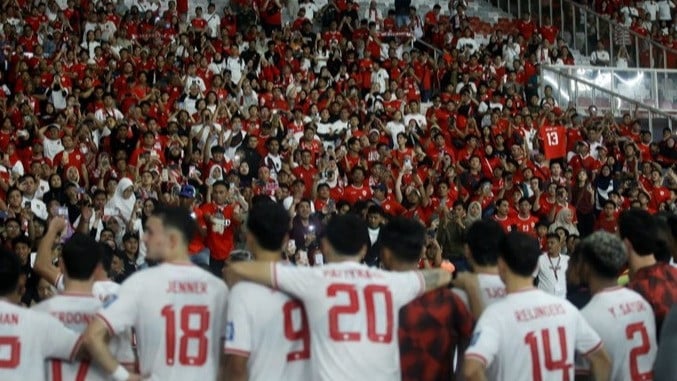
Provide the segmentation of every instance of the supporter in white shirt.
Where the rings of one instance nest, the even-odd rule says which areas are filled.
[[[226,377],[237,379],[243,378],[251,381],[284,380],[302,380],[311,378],[311,346],[307,315],[303,303],[282,292],[252,282],[238,282],[232,289],[229,295],[227,311],[227,329],[224,350],[226,357]],[[273,265],[281,260],[290,222],[289,212],[280,204],[272,201],[263,201],[253,206],[248,215],[246,236],[247,246],[254,256],[255,260]]]
[[[404,115],[404,122],[405,126],[409,125],[409,120],[415,120],[419,127],[425,131],[427,128],[427,119],[424,115],[420,113],[420,104],[414,101],[409,103],[409,112]]]
[[[375,61],[373,67],[373,72],[371,78],[372,85],[378,85],[378,93],[383,93],[388,87],[389,79],[389,75],[386,69],[382,67],[378,61]]]
[[[305,305],[311,336],[312,376],[305,379],[314,380],[349,380],[392,381],[400,378],[400,371],[397,338],[397,312],[401,307],[426,291],[448,284],[451,278],[449,273],[440,269],[391,273],[364,265],[359,263],[370,244],[366,222],[356,215],[334,216],[328,224],[321,242],[323,257],[329,264],[318,267],[293,267],[282,264],[256,263],[233,263],[227,269],[242,278],[285,291],[301,300]]]
[[[219,15],[217,14],[215,5],[214,3],[210,3],[207,8],[207,14],[204,16],[207,22],[208,34],[209,37],[214,39],[219,37],[220,33],[220,28],[221,20]]]
[[[503,46],[502,52],[503,54],[503,60],[507,69],[513,70],[514,66],[513,67],[514,60],[518,58],[521,52],[521,48],[518,42],[514,41],[512,36],[509,36],[507,42]]]
[[[655,22],[659,7],[658,3],[656,1],[652,0],[644,1],[643,8],[648,15],[649,15],[650,21]]]
[[[609,358],[598,335],[585,320],[576,307],[564,299],[555,297],[533,287],[532,274],[538,263],[540,252],[538,240],[524,233],[511,231],[502,242],[498,260],[499,274],[506,285],[507,295],[504,299],[493,304],[485,310],[477,323],[470,344],[465,353],[463,368],[464,379],[471,380],[489,379],[494,380],[574,380],[574,354],[578,353],[590,360],[593,377],[598,380],[608,380],[611,366]]]
[[[305,17],[310,20],[313,21],[315,16],[320,8],[317,5],[317,4],[309,0],[302,0],[303,2],[299,5],[299,9],[301,8],[305,9]]]
[[[610,55],[606,50],[603,42],[599,41],[597,45],[597,49],[591,53],[590,61],[592,65],[601,66],[608,66],[610,63]]]
[[[658,19],[662,21],[671,21],[672,19],[671,8],[674,8],[675,6],[673,3],[667,0],[661,0],[657,2],[658,6]]]
[[[558,233],[549,233],[547,236],[547,251],[539,257],[538,264],[534,277],[538,279],[538,288],[548,293],[562,298],[566,298],[567,287],[566,278],[566,272],[568,267],[570,256],[561,253],[562,245]]]
[[[231,55],[227,57],[226,62],[226,67],[231,73],[231,78],[234,83],[239,83],[243,75],[246,68],[245,62],[241,59],[237,50],[231,50]]]
[[[459,272],[453,283],[456,288],[452,289],[464,302],[477,320],[485,308],[504,298],[506,294],[505,286],[499,275],[497,262],[500,245],[505,236],[504,228],[494,220],[478,220],[468,227],[466,231],[466,242],[464,246],[465,255],[472,271]],[[457,271],[461,269],[457,266]]]
[[[55,156],[59,153],[64,150],[64,149],[59,132],[60,128],[58,124],[51,124],[43,127],[39,130],[39,136],[42,140],[43,150],[43,154],[47,159],[53,160]]]
[[[363,18],[368,20],[366,21],[376,23],[377,31],[382,24],[383,20],[383,16],[381,11],[378,7],[376,1],[372,0],[370,3],[368,8],[364,11]]]
[[[602,231],[598,231],[582,240],[576,248],[576,263],[571,265],[571,270],[579,274],[582,281],[590,287],[593,297],[581,311],[585,319],[600,336],[611,358],[612,365],[611,380],[618,381],[648,380],[652,379],[652,368],[657,354],[656,327],[655,318],[651,305],[639,294],[628,288],[618,286],[617,281],[618,276],[624,269],[628,260],[627,251],[623,242],[615,235]],[[588,371],[588,364],[583,360],[577,362],[577,374]]]
[[[226,68],[227,70],[227,62],[220,52],[216,52],[212,60],[208,66],[209,71],[213,73],[215,75],[221,75]]]

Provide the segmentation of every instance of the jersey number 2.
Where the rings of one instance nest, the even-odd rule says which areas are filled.
[[[208,351],[208,339],[205,334],[209,328],[210,318],[210,313],[207,306],[193,305],[187,305],[181,308],[179,315],[179,322],[181,333],[179,341],[179,354],[178,363],[184,366],[202,366],[206,363]],[[166,364],[172,366],[175,364],[176,341],[176,314],[172,305],[166,305],[161,311],[162,315],[165,319],[166,345]],[[192,339],[197,346],[197,352],[193,355],[189,355],[189,343]]]
[[[20,362],[20,353],[21,345],[18,337],[0,337],[0,347],[9,346],[9,357],[5,359],[0,359],[0,368],[10,369],[17,368]]]
[[[391,343],[393,335],[393,311],[392,296],[387,286],[381,285],[369,285],[364,288],[363,293],[363,298],[367,314],[367,337],[369,341],[377,343]],[[331,339],[337,341],[359,341],[361,337],[359,332],[349,332],[341,331],[339,325],[339,316],[345,314],[350,315],[357,314],[360,309],[360,304],[358,300],[358,294],[354,286],[349,284],[332,284],[327,289],[327,297],[334,297],[342,293],[348,295],[348,304],[332,307],[329,311],[329,331]],[[377,316],[384,316],[386,320],[386,328],[384,333],[377,333]],[[381,295],[384,303],[384,314],[377,313],[375,305],[377,295]]]
[[[652,372],[642,373],[639,371],[638,358],[639,356],[647,354],[650,350],[649,335],[643,322],[637,322],[628,325],[626,328],[626,338],[629,340],[633,340],[636,334],[639,334],[641,339],[641,344],[632,348],[630,352],[630,357],[629,361],[630,365],[631,380],[647,380],[651,379]]]
[[[540,353],[544,353],[545,367],[548,371],[554,371],[561,370],[563,373],[562,381],[570,381],[570,374],[569,370],[574,365],[566,363],[568,354],[565,327],[558,327],[557,332],[559,344],[559,351],[561,358],[558,360],[554,360],[552,354],[552,348],[550,334],[550,330],[544,329],[540,331],[540,341],[539,336],[536,332],[530,332],[525,336],[524,341],[529,347],[531,352],[533,381],[542,381],[542,370],[540,360]]]

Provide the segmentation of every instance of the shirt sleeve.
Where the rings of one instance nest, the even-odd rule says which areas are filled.
[[[252,320],[247,309],[247,300],[251,300],[244,295],[245,287],[243,283],[239,283],[230,291],[226,316],[226,329],[224,347],[224,353],[248,357],[252,349],[252,329],[251,324]]]
[[[599,336],[584,318],[583,315],[576,311],[577,317],[576,343],[575,346],[577,353],[586,356],[602,347],[602,342]]]
[[[488,316],[491,316],[491,310],[487,309],[482,315],[479,320],[471,338],[469,346],[466,351],[464,357],[467,359],[472,359],[482,362],[486,368],[492,363],[495,357],[498,352],[500,336],[499,328],[493,320]]]
[[[419,271],[410,271],[406,272],[395,272],[387,273],[389,285],[393,293],[395,304],[398,308],[408,303],[425,292],[425,282],[422,273]]]
[[[120,288],[117,295],[112,295],[106,302],[103,309],[97,314],[105,323],[111,333],[116,335],[125,331],[133,326],[138,311],[137,304],[137,290],[143,290],[142,286],[135,283],[139,282],[134,282],[135,278],[133,277],[124,282]]]
[[[39,325],[44,328],[44,337],[49,337],[49,340],[43,340],[41,347],[45,358],[56,358],[70,361],[75,356],[79,343],[80,336],[63,325],[60,321],[48,314],[40,315],[43,322]]]
[[[279,289],[292,295],[299,299],[304,300],[312,296],[316,290],[324,290],[320,283],[321,277],[320,268],[300,267],[290,266],[283,263],[271,263],[272,282],[273,288]]]

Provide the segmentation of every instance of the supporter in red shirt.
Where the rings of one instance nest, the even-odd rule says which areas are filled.
[[[357,166],[351,169],[350,176],[351,181],[350,185],[345,188],[343,192],[343,199],[353,206],[358,201],[366,201],[372,198],[372,192],[370,188],[364,184],[365,180],[365,169],[359,166]]]
[[[531,211],[532,207],[531,203],[528,198],[522,197],[519,201],[518,205],[519,209],[519,213],[513,220],[515,228],[519,231],[526,233],[535,237],[536,235],[536,225],[539,220],[536,216],[531,215]]]
[[[599,215],[595,224],[595,230],[603,230],[615,234],[618,232],[618,214],[616,204],[611,200],[607,200],[603,202],[603,207],[602,211]]]
[[[514,219],[509,216],[510,209],[510,205],[507,199],[500,199],[496,201],[496,212],[491,218],[500,224],[506,232],[513,231]]]
[[[220,275],[224,264],[230,253],[234,248],[234,234],[237,226],[242,220],[240,204],[228,202],[229,196],[229,191],[236,192],[236,190],[229,190],[228,184],[222,181],[217,181],[211,186],[209,194],[213,200],[203,205],[200,209],[202,216],[202,220],[198,222],[206,228],[206,245],[210,252],[210,261],[209,266],[211,271],[216,275]]]

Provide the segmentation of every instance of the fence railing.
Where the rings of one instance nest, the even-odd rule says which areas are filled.
[[[487,0],[493,5],[518,18],[522,17],[526,13],[531,14],[534,21],[541,25],[549,18],[554,26],[559,27],[560,35],[570,47],[579,51],[584,55],[588,56],[595,50],[598,41],[602,41],[610,54],[612,65],[616,66],[620,57],[625,59],[629,67],[654,68],[662,68],[666,69],[677,68],[677,50],[669,48],[648,37],[637,33],[604,15],[599,14],[585,5],[579,4],[571,0]]]
[[[577,66],[544,66],[548,69],[566,73],[570,75],[610,91],[612,93],[621,94],[626,98],[669,114],[677,114],[677,70],[631,68],[621,69],[613,67],[603,67],[575,65]],[[626,101],[621,101],[621,108],[627,108],[628,105],[622,104]],[[580,96],[589,97],[588,93],[581,93]]]
[[[632,95],[627,93],[624,88],[611,85],[616,81],[624,80],[629,81],[642,81],[641,77],[630,77],[623,79],[621,72],[605,73],[600,73],[599,68],[595,68],[598,72],[596,77],[587,76],[585,72],[574,72],[579,69],[575,67],[552,66],[542,65],[541,70],[541,91],[547,86],[551,86],[553,90],[552,95],[561,107],[575,106],[578,110],[585,109],[592,105],[596,106],[599,111],[605,112],[609,111],[616,117],[620,117],[623,112],[636,109],[639,116],[644,120],[648,128],[653,131],[656,137],[656,128],[668,127],[673,131],[673,122],[677,120],[677,108],[671,113],[632,98]],[[661,75],[660,71],[656,70],[648,74],[652,78],[656,79]],[[641,76],[641,71],[635,70],[631,71]],[[613,78],[600,80],[607,77]],[[583,71],[588,70],[582,67]],[[656,124],[660,121],[660,125]]]

